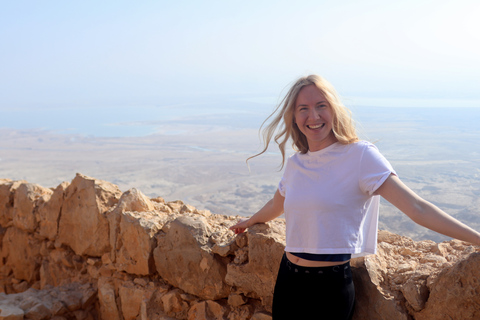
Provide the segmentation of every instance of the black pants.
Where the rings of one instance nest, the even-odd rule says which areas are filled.
[[[349,262],[342,265],[330,267],[304,267],[296,265],[290,262],[284,253],[281,263],[274,291],[273,306],[273,320],[290,319],[310,319],[343,320],[351,319],[353,315],[355,297],[355,293],[351,270]]]

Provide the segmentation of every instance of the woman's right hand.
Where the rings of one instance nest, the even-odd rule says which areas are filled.
[[[264,223],[270,221],[279,216],[283,213],[283,207],[285,198],[280,194],[279,190],[277,190],[273,198],[264,205],[264,207],[257,212],[251,217],[247,219],[245,218],[241,219],[234,225],[230,227],[230,230],[234,230],[235,234],[240,234],[244,232],[248,228],[258,223]]]
[[[244,232],[249,227],[250,227],[249,219],[240,219],[237,223],[229,228],[229,229],[234,231],[235,234],[240,234]]]

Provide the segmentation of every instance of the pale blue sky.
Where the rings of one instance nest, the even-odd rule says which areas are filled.
[[[423,99],[480,100],[480,1],[475,0],[331,1],[210,1],[36,1],[0,1],[0,107],[89,105],[110,104],[144,105],[186,102],[208,96],[260,98],[278,96],[281,90],[297,77],[309,73],[318,73],[330,80],[343,96],[370,99]]]

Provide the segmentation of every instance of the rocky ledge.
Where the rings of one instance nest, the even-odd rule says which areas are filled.
[[[180,201],[166,202],[161,198],[150,199],[134,188],[123,193],[111,183],[78,174],[70,183],[64,182],[52,190],[24,181],[0,180],[0,319],[248,319],[257,320],[270,319],[273,288],[279,261],[284,249],[284,220],[278,219],[266,224],[254,226],[246,233],[236,236],[228,229],[238,218],[199,210]],[[413,240],[384,231],[379,231],[378,254],[352,260],[357,296],[356,319],[480,319],[480,249],[456,240],[440,243]]]

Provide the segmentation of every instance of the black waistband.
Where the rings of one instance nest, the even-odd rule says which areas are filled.
[[[282,258],[282,263],[286,267],[285,271],[288,272],[303,274],[301,273],[308,274],[324,274],[324,275],[340,273],[342,274],[346,272],[346,271],[350,269],[350,262],[348,261],[344,264],[332,266],[314,267],[308,267],[296,265],[287,258],[285,252]]]
[[[291,252],[289,253],[295,256],[306,260],[317,261],[346,261],[351,259],[351,254],[319,254],[301,253]]]

